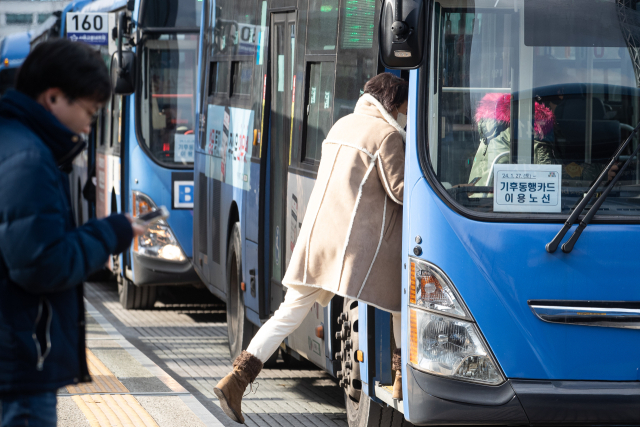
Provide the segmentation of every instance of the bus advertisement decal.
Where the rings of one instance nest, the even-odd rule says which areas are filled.
[[[206,134],[208,138],[206,151],[209,155],[206,170],[207,177],[229,184],[239,189],[250,190],[250,163],[252,150],[247,148],[253,145],[253,133],[254,111],[245,109],[215,105],[208,105],[207,128]]]

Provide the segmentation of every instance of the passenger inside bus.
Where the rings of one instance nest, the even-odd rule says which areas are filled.
[[[584,158],[584,144],[587,102],[584,96],[576,93],[566,97],[561,87],[556,95],[542,97],[538,96],[534,102],[533,127],[533,164],[562,164],[563,179],[595,180],[607,164],[610,157],[620,143],[619,121],[605,120],[605,106],[600,99],[593,97],[592,104],[592,148],[592,162],[586,162]],[[491,186],[493,181],[493,169],[495,165],[509,163],[511,152],[511,111],[512,95],[504,93],[488,93],[480,100],[474,116],[480,140],[473,162],[467,185],[463,184],[457,186]],[[615,175],[619,166],[615,164],[607,177],[610,181]]]

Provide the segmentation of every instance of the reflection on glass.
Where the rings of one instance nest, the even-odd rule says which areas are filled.
[[[212,62],[210,72],[210,82],[209,86],[210,90],[210,95],[217,93],[222,94],[228,91],[227,87],[228,75],[228,62]]]
[[[640,22],[636,1],[584,0],[594,8],[584,7],[584,2],[553,0],[530,1],[516,0],[442,0],[435,4],[434,13],[433,85],[429,89],[428,135],[431,164],[439,180],[452,197],[465,207],[482,212],[493,212],[493,171],[496,164],[533,164],[562,165],[562,214],[568,213],[604,168],[615,151],[640,119],[640,99],[637,82],[639,68],[632,59],[638,57],[638,47],[633,43],[640,29],[631,23]],[[637,215],[640,211],[640,170],[635,159],[599,212],[604,215]],[[590,33],[588,41],[575,35]],[[638,143],[636,138],[624,158]]]
[[[170,27],[180,28],[195,27],[199,27],[203,1],[201,0],[167,0],[162,2],[156,1],[148,1],[143,3],[143,7],[141,15],[141,25],[144,27],[161,27],[165,28]]]
[[[331,51],[335,49],[338,23],[339,0],[310,0],[309,5],[308,17],[307,46],[310,51]]]
[[[309,63],[309,81],[307,99],[308,99],[307,116],[305,149],[303,155],[303,160],[315,162],[319,162],[321,153],[321,145],[329,131],[332,124],[332,116],[331,112],[333,103],[334,67],[334,62]]]
[[[252,73],[252,68],[250,63],[246,62],[232,62],[232,95],[247,95],[250,93]]]
[[[161,35],[158,39],[146,41],[144,47],[144,72],[142,76],[143,81],[141,126],[145,144],[154,158],[167,166],[189,164],[193,162],[193,147],[195,124],[195,72],[197,52],[197,34],[179,35]]]

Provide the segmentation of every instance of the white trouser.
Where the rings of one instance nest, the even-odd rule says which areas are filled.
[[[287,288],[288,289],[284,300],[272,317],[260,328],[249,344],[247,351],[265,363],[277,349],[283,340],[293,332],[302,322],[315,302],[326,294],[326,290],[305,286]],[[401,326],[400,313],[393,313],[393,327],[396,346],[400,349]]]

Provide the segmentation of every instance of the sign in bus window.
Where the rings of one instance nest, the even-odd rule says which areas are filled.
[[[542,212],[561,213],[561,165],[519,165],[499,164],[494,169],[494,202],[493,206],[494,212]]]

